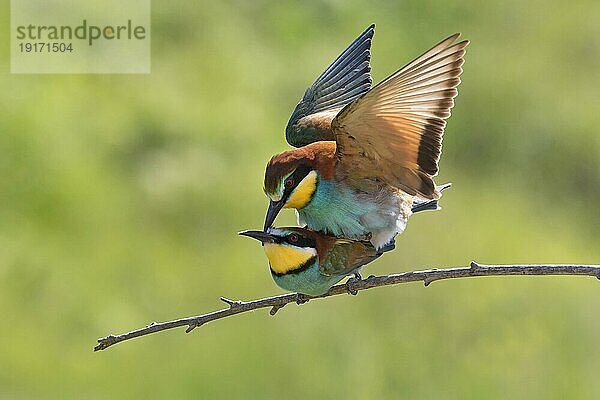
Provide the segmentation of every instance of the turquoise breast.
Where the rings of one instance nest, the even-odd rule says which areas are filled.
[[[276,284],[283,289],[288,291],[297,292],[309,295],[319,295],[327,292],[330,288],[341,280],[345,276],[328,276],[321,274],[318,263],[317,261],[305,269],[295,272],[287,272],[289,273],[279,275],[272,272],[272,276]]]
[[[312,199],[308,205],[298,211],[299,221],[307,225],[309,229],[328,232],[336,236],[342,236],[354,238],[361,237],[369,232],[369,228],[364,226],[362,222],[362,216],[376,211],[376,206],[372,203],[359,201],[356,195],[352,189],[344,185],[331,180],[320,179],[318,183],[317,189]]]

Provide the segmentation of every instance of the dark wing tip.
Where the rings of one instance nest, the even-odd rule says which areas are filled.
[[[375,23],[371,23],[360,36],[361,36],[367,33],[368,32],[370,33],[370,37],[371,39],[374,35],[374,31],[376,26]]]
[[[320,140],[332,140],[323,127],[307,124],[301,127],[297,125],[300,120],[308,116],[319,112],[338,109],[353,101],[371,89],[372,83],[370,61],[371,54],[370,50],[376,24],[372,23],[341,52],[339,56],[326,68],[306,91],[302,99],[294,110],[286,127],[286,139],[292,146],[299,147]]]

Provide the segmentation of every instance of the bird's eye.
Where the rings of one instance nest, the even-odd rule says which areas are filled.
[[[290,242],[297,243],[299,239],[298,235],[294,233],[295,234],[291,234],[289,237]]]
[[[294,180],[291,178],[287,178],[284,183],[285,188],[289,189],[290,188],[294,185]]]

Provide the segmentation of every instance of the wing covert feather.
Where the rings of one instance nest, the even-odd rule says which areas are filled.
[[[370,262],[379,257],[382,253],[378,253],[370,242],[346,239],[340,238],[336,238],[328,252],[327,257],[327,261],[321,265],[322,273],[329,276],[334,275],[348,275],[352,273],[358,268]]]
[[[383,181],[412,195],[418,195],[426,199],[434,199],[440,197],[432,178],[437,175],[446,120],[450,116],[460,79],[467,40],[453,44],[460,34],[455,34],[444,40],[390,76],[367,93],[342,109],[331,123],[337,144],[337,171],[359,186],[369,181]]]

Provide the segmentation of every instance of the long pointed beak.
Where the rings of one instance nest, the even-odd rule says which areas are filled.
[[[274,239],[272,235],[266,232],[254,230],[247,230],[237,233],[240,235],[247,236],[253,238],[262,242],[263,243],[268,242],[272,242]]]
[[[275,202],[274,201],[270,201],[269,205],[265,219],[265,222],[263,230],[265,231],[270,227],[271,227],[276,217],[283,207],[284,206],[284,202],[285,201],[282,200]]]

